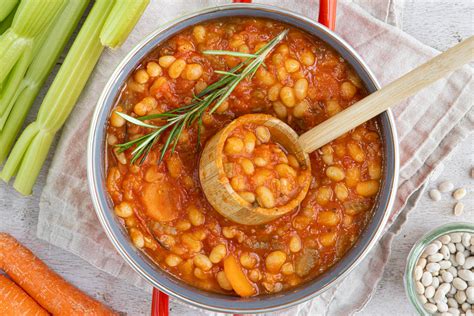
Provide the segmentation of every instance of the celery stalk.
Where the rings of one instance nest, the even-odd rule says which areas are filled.
[[[100,36],[101,41],[103,45],[111,48],[115,48],[123,44],[126,39],[135,26],[144,11],[149,4],[149,0],[116,0],[116,3],[113,8],[111,13],[108,17]]]
[[[80,0],[76,1],[70,1],[61,13],[54,21],[49,29],[45,40],[30,66],[25,76],[19,86],[18,95],[11,107],[11,113],[7,116],[0,117],[0,125],[4,124],[3,128],[0,132],[0,163],[5,160],[12,147],[16,137],[22,126],[27,114],[31,107],[42,86],[55,64],[63,49],[78,23],[90,0]]]
[[[0,7],[0,22],[6,19],[11,13],[13,11],[17,4],[18,0],[2,0],[2,4]]]
[[[8,182],[17,171],[14,186],[16,190],[25,195],[30,194],[35,181],[45,160],[55,134],[63,125],[74,106],[104,48],[101,44],[99,36],[102,28],[113,6],[114,2],[107,0],[97,0],[74,42],[65,60],[42,103],[38,115],[37,120],[28,126],[15,145],[0,175],[3,180]]]
[[[50,0],[46,1],[30,0],[22,0],[16,12],[11,26],[0,38],[0,83],[4,81],[12,69],[22,56],[26,56],[24,53],[27,48],[32,46],[35,39],[48,25],[52,21],[56,15],[63,7],[67,0]]]
[[[7,29],[9,29],[13,21],[16,10],[16,6],[4,20],[0,22],[0,35],[4,33]]]

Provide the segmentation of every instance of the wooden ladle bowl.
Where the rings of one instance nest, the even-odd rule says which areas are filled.
[[[263,224],[294,210],[305,197],[310,185],[311,175],[310,163],[308,154],[335,139],[345,133],[385,111],[391,106],[414,94],[420,90],[454,70],[471,61],[474,56],[474,37],[471,37],[422,65],[325,121],[298,137],[296,133],[289,126],[273,116],[262,114],[250,114],[239,117],[211,138],[206,145],[200,160],[200,179],[203,190],[210,204],[222,215],[240,224],[252,225]],[[252,205],[241,198],[232,188],[224,171],[222,157],[225,142],[231,131],[243,124],[252,123],[265,126],[269,129],[272,136],[272,141],[278,143],[288,151],[296,156],[301,166],[305,167],[305,184],[298,195],[284,206],[267,209]]]
[[[311,167],[308,154],[299,146],[298,140],[298,136],[290,126],[278,119],[270,115],[264,114],[248,114],[237,118],[211,138],[207,143],[201,156],[199,172],[202,188],[208,200],[215,209],[224,216],[240,224],[251,225],[263,224],[279,217],[295,209],[302,201],[308,192],[311,180]],[[272,208],[263,208],[245,201],[232,187],[223,167],[223,151],[226,140],[233,130],[245,124],[253,124],[267,127],[272,135],[272,140],[282,146],[296,157],[301,167],[303,179],[300,191],[297,196],[284,205]]]

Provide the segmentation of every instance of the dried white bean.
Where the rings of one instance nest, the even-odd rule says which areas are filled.
[[[440,269],[440,264],[435,262],[432,262],[428,264],[427,263],[426,270],[433,273],[434,272],[438,272]]]
[[[473,301],[474,299],[474,288],[473,286],[469,286],[466,290],[465,292],[465,296],[471,301]]]
[[[450,191],[454,188],[454,185],[449,181],[443,181],[445,182],[441,182],[438,187],[439,191],[444,193]]]
[[[459,312],[458,308],[449,308],[448,311],[452,316],[459,316],[460,314],[460,310]]]
[[[463,304],[466,300],[466,295],[465,291],[457,291],[457,292],[454,296],[454,297],[459,304]]]
[[[421,295],[422,294],[424,294],[425,290],[425,288],[421,282],[417,281],[415,284],[415,289],[417,293]]]
[[[451,288],[450,284],[446,283],[444,283],[440,285],[436,291],[434,296],[434,300],[436,303],[442,301],[443,298],[443,296],[444,298]]]
[[[444,235],[438,238],[438,240],[440,240],[442,244],[446,245],[450,243],[451,241],[451,239],[449,235]]]
[[[456,294],[457,290],[453,285],[448,293],[448,296],[452,297]]]
[[[460,200],[461,199],[465,196],[467,192],[465,188],[460,188],[458,189],[453,192],[453,196],[456,200]]]
[[[429,245],[425,248],[424,253],[425,254],[429,256],[437,253],[437,252],[440,248],[435,244],[433,243]]]
[[[441,312],[447,312],[448,310],[448,305],[446,303],[442,302],[438,302],[437,305],[438,311]]]
[[[467,309],[466,314],[466,316],[474,316],[474,311],[472,309],[471,307],[471,309]]]
[[[468,248],[470,246],[471,242],[471,237],[469,233],[464,233],[462,236],[462,243],[465,248]]]
[[[461,242],[462,234],[463,233],[452,233],[450,234],[451,240],[452,243],[457,243]]]
[[[437,306],[431,303],[425,303],[424,306],[425,310],[432,314],[436,312],[437,310]]]
[[[450,252],[452,254],[456,252],[456,248],[454,243],[450,243],[447,245]]]
[[[423,269],[426,266],[427,262],[426,258],[420,258],[418,261],[417,266],[419,266]]]
[[[464,204],[461,202],[457,202],[459,203],[456,203],[453,209],[453,213],[455,216],[459,216],[463,213],[464,209]]]
[[[453,267],[448,268],[447,271],[451,273],[453,277],[457,277],[457,270],[456,268],[452,266]]]
[[[429,263],[430,262],[438,262],[444,259],[443,255],[440,253],[436,253],[434,254],[433,254],[427,257]]]
[[[461,269],[463,270],[459,270],[458,273],[459,278],[463,279],[465,281],[474,281],[474,273],[469,270],[465,269]]]
[[[440,266],[440,269],[445,270],[452,266],[452,263],[451,262],[447,260],[444,260],[439,262]]]
[[[440,283],[440,279],[438,277],[434,277],[432,281],[432,284],[431,285],[436,289],[438,288]]]
[[[436,241],[431,242],[437,246],[438,250],[442,247],[442,243],[438,240],[434,240]]]
[[[463,268],[466,269],[470,269],[474,267],[474,256],[471,256],[466,259],[464,265],[463,263]]]
[[[443,245],[440,249],[439,252],[443,255],[444,259],[449,259],[450,255],[450,253],[449,249],[447,245]]]
[[[420,266],[416,266],[414,270],[414,277],[416,281],[419,281],[421,278],[423,274],[423,268]]]
[[[432,285],[427,287],[426,288],[424,292],[424,296],[428,299],[432,298],[434,296],[435,292],[435,289]]]
[[[465,263],[465,259],[466,260],[464,255],[463,252],[459,252],[462,251],[463,251],[465,250],[460,250],[458,249],[459,253],[458,251],[456,254],[455,258],[458,265],[462,265]],[[459,245],[458,243],[457,245]]]
[[[424,295],[418,295],[418,297],[419,301],[423,304],[427,303],[428,300],[427,299]]]
[[[457,308],[458,306],[458,305],[457,301],[453,298],[448,298],[447,302],[449,307],[452,307]]]
[[[421,283],[426,287],[432,284],[433,278],[432,274],[426,271],[425,271],[422,276]]]
[[[437,190],[437,189],[433,189],[429,191],[429,195],[432,200],[435,201],[440,201],[441,199],[441,195],[440,191]]]
[[[458,277],[454,278],[452,283],[455,288],[459,290],[465,290],[467,287],[467,283],[465,281]]]
[[[446,271],[442,271],[441,274],[442,277],[444,282],[449,283],[451,283],[452,282],[454,278],[452,274],[450,272]]]
[[[470,307],[470,304],[466,303],[463,303],[461,309],[462,307],[462,310],[466,312]]]

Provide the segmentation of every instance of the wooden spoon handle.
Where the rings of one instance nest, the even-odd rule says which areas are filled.
[[[299,137],[299,142],[305,152],[309,153],[321,147],[345,133],[376,116],[386,110],[391,106],[398,103],[451,72],[474,59],[474,36],[473,36],[435,57],[426,63],[418,67],[379,90],[371,94],[365,98],[311,129]]]

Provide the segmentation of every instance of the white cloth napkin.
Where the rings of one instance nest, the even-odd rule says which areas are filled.
[[[154,0],[123,47],[115,51],[106,51],[101,58],[70,119],[65,126],[49,171],[47,182],[41,196],[39,221],[37,231],[38,237],[74,253],[99,268],[139,287],[149,290],[149,285],[127,266],[111,245],[97,220],[89,195],[86,179],[86,143],[90,118],[99,95],[112,72],[128,51],[144,37],[165,22],[181,14],[194,11],[210,5],[225,4],[229,1],[192,1]],[[474,130],[474,116],[472,110],[473,72],[471,67],[467,66],[395,107],[394,114],[397,122],[401,161],[400,184],[397,199],[386,230],[404,207],[411,209],[417,201],[422,186],[433,171],[463,138]],[[383,0],[379,1],[357,0],[358,5],[347,1],[339,1],[336,31],[362,56],[379,80],[382,86],[399,77],[438,53],[398,29],[404,1]],[[385,264],[390,254],[390,245],[395,233],[387,233],[355,270],[343,280],[339,284],[313,300],[271,315],[341,315],[350,314],[362,308],[370,298],[383,274]],[[318,2],[312,1],[273,0],[256,2],[280,6],[311,17],[317,17]],[[185,315],[208,314],[212,313],[196,310],[172,300],[171,305],[175,311]]]

